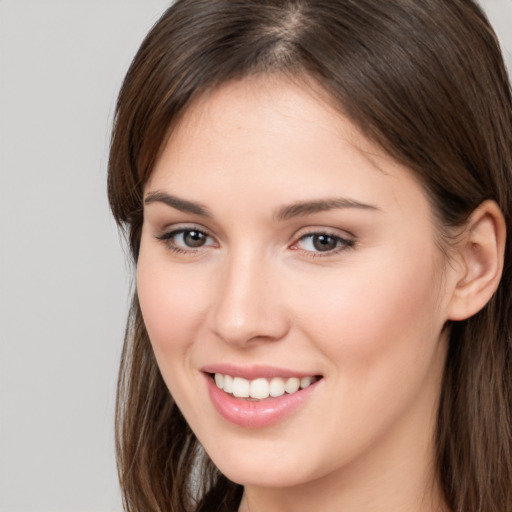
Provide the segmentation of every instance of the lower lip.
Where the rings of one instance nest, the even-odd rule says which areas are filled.
[[[234,424],[247,428],[261,428],[270,426],[279,422],[291,415],[307,401],[316,388],[320,380],[303,389],[291,394],[285,394],[279,397],[271,397],[261,400],[248,400],[235,397],[218,388],[210,375],[206,375],[209,394],[211,400],[216,409],[225,419]]]

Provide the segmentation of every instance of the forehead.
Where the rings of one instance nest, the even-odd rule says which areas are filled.
[[[262,131],[277,137],[276,142],[283,143],[287,140],[297,141],[298,137],[304,137],[312,142],[312,136],[328,133],[338,139],[343,139],[356,146],[360,145],[363,151],[385,155],[384,151],[361,134],[359,129],[342,114],[342,110],[317,82],[311,79],[291,78],[272,75],[257,75],[227,82],[200,95],[192,101],[169,132],[169,136],[163,147],[171,145],[177,148],[196,142],[204,143],[213,136],[217,137],[248,133],[253,136]],[[246,151],[254,148],[249,138],[240,149]]]
[[[410,171],[387,155],[382,148],[365,137],[353,123],[314,89],[283,78],[258,76],[227,83],[194,101],[169,134],[145,190],[165,189],[176,193],[200,195],[203,202],[227,199],[248,203],[255,194],[264,195],[266,199],[282,203],[336,195],[351,196],[362,202],[376,201],[382,205],[399,201],[401,209],[409,206],[405,200],[412,192],[426,203],[425,193]]]

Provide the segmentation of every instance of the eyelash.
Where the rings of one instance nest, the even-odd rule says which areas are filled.
[[[336,255],[341,252],[354,247],[356,242],[352,239],[343,238],[339,235],[326,231],[316,231],[307,233],[299,237],[297,241],[290,247],[294,250],[301,250],[300,248],[296,247],[300,242],[309,239],[313,242],[314,237],[325,237],[335,241],[336,245],[333,249],[325,251],[302,250],[308,257],[317,258],[327,257]]]
[[[314,258],[321,258],[335,255],[342,251],[355,247],[355,240],[344,238],[338,235],[325,230],[320,230],[302,234],[290,247],[290,249],[302,251],[307,257]],[[155,238],[164,243],[169,250],[177,254],[194,255],[212,245],[201,245],[196,248],[192,247],[184,248],[177,245],[174,239],[179,235],[184,235],[187,233],[195,233],[201,235],[207,240],[213,240],[213,237],[203,230],[195,227],[186,227],[172,230],[161,235],[157,235]],[[298,247],[299,243],[308,239],[312,239],[315,237],[325,237],[335,241],[336,245],[333,249],[325,251],[318,251],[302,249]]]
[[[156,236],[156,238],[164,243],[168,249],[175,253],[182,254],[195,254],[200,250],[204,249],[204,245],[196,248],[190,247],[186,249],[179,246],[175,243],[174,239],[179,235],[183,235],[187,233],[196,233],[201,235],[208,239],[208,238],[212,239],[212,237],[206,232],[204,230],[192,227],[187,228],[181,228],[170,231],[161,235]]]

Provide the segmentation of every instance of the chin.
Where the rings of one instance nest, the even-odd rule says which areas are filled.
[[[277,447],[272,450],[265,450],[252,447],[254,449],[225,451],[212,453],[211,459],[220,471],[230,480],[238,484],[245,486],[273,488],[282,488],[300,485],[320,477],[319,471],[309,457],[304,457],[298,450],[294,450],[289,457],[284,456]]]
[[[218,469],[230,480],[245,487],[276,488],[285,488],[303,484],[309,480],[306,475],[297,474],[294,468],[273,468],[270,463],[264,467],[242,464],[235,467],[224,465]]]

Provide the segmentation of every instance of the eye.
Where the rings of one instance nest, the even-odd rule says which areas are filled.
[[[208,236],[202,232],[194,230],[190,230],[177,233],[174,237],[174,242],[178,245],[185,246],[191,248],[196,248],[201,247],[207,243]]]
[[[314,253],[326,253],[326,255],[339,252],[341,250],[355,246],[354,245],[354,241],[346,239],[340,236],[324,232],[318,232],[316,233],[309,233],[300,237],[298,241],[292,246],[292,248]]]
[[[191,252],[209,246],[215,245],[213,238],[203,231],[193,228],[180,228],[156,237],[156,238],[165,242],[168,248],[176,252]]]

